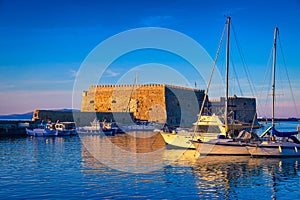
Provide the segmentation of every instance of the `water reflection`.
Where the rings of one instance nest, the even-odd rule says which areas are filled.
[[[161,158],[164,151],[165,144],[163,140],[159,134],[153,135],[153,131],[149,133],[145,132],[135,133],[136,134],[143,134],[143,137],[135,137],[131,134],[123,134],[112,137],[103,136],[99,135],[80,135],[84,148],[98,161],[102,163],[111,168],[122,171],[136,173],[147,172],[159,169],[164,165]]]
[[[299,185],[299,172],[298,159],[264,159],[244,157],[221,157],[223,156],[215,157],[212,156],[198,159],[193,168],[195,175],[195,185],[199,190],[199,195],[206,198],[246,199],[251,199],[255,198],[264,199],[288,198],[295,197],[299,195],[298,189]]]
[[[84,147],[82,148],[83,168],[84,177],[88,179],[93,183],[89,185],[89,190],[95,190],[107,197],[111,191],[105,185],[113,183],[114,197],[119,198],[134,198],[138,197],[149,198],[179,198],[184,197],[206,199],[292,199],[296,199],[300,196],[299,189],[300,183],[299,162],[299,158],[281,159],[268,159],[260,158],[221,156],[210,156],[198,158],[196,151],[192,150],[170,149],[169,147],[165,147],[160,138],[143,139],[145,141],[139,141],[139,139],[127,138],[130,136],[122,135],[124,136],[108,139],[123,149],[134,152],[151,152],[154,150],[160,153],[155,156],[156,160],[144,159],[144,166],[151,165],[154,163],[158,163],[164,167],[151,172],[135,174],[119,171],[108,167],[95,158]],[[120,166],[129,164],[123,162],[124,159],[122,154],[114,154],[112,149],[102,150],[114,159]],[[94,136],[85,137],[89,142],[93,141],[98,145],[97,150],[105,148],[105,144],[101,143],[102,139]],[[136,162],[133,164],[138,166],[141,164]],[[101,187],[102,191],[98,191]]]
[[[152,136],[140,138],[129,135],[119,135],[115,137],[102,137],[91,135],[86,135],[82,137],[24,138],[4,140],[0,140],[1,147],[0,156],[1,161],[0,182],[2,186],[0,197],[33,198],[57,198],[61,197],[97,199],[105,198],[128,199],[133,198],[162,199],[196,198],[206,199],[298,199],[300,182],[299,158],[289,159],[261,159],[246,157],[232,157],[212,156],[198,158],[195,151],[191,150],[171,149],[165,145],[161,137],[157,136]],[[91,148],[96,153],[100,151],[101,156],[105,156],[115,164],[123,168],[129,167],[138,168],[156,166],[161,166],[155,170],[137,174],[114,169],[97,159],[90,152]],[[107,140],[117,146],[118,153],[110,146],[106,144]],[[122,150],[130,153],[131,158],[126,158],[127,154],[122,154]],[[87,149],[84,143],[90,144],[90,149]],[[154,152],[156,152],[152,158],[149,154]],[[138,159],[143,159],[141,164]]]

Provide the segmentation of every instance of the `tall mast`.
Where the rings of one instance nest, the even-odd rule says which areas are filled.
[[[136,103],[136,112],[138,112],[138,73],[136,70],[136,76],[135,83],[136,89],[135,87],[136,93],[136,101],[135,99]]]
[[[278,27],[275,27],[274,32],[274,36],[273,53],[273,61],[272,78],[272,127],[274,127],[275,108],[275,76],[276,60],[276,47],[277,41]]]
[[[224,119],[226,134],[228,130],[228,92],[229,88],[228,90],[229,70],[229,48],[230,40],[229,42],[230,36],[230,24],[231,18],[229,17],[227,17],[227,33],[226,50],[226,87],[225,102],[225,106]]]

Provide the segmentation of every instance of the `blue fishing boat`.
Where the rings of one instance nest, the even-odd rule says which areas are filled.
[[[42,123],[40,124],[35,128],[31,129],[30,128],[26,128],[26,131],[27,135],[32,136],[36,136],[40,137],[45,136],[57,136],[58,134],[56,130],[55,129],[55,124],[51,124],[47,123],[47,124]]]

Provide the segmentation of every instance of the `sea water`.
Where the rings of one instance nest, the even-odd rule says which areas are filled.
[[[197,158],[193,150],[184,151],[180,149],[173,149],[166,147],[161,136],[152,132],[122,134],[108,137],[96,135],[87,135],[60,137],[0,137],[0,199],[101,199],[105,198],[124,199],[140,198],[155,199],[179,199],[183,198],[198,199],[299,199],[300,193],[300,158],[287,158],[283,159],[275,158],[269,159],[263,158],[212,156]],[[285,127],[294,126],[294,123],[287,123]]]

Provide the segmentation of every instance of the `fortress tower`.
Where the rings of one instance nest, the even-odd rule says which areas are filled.
[[[88,91],[83,91],[82,96],[82,103],[81,112],[127,112],[133,113],[134,118],[137,120],[144,120],[162,123],[166,123],[173,126],[191,126],[197,119],[198,112],[204,98],[204,91],[202,90],[176,86],[161,84],[147,84],[143,85],[98,85],[89,87]]]

